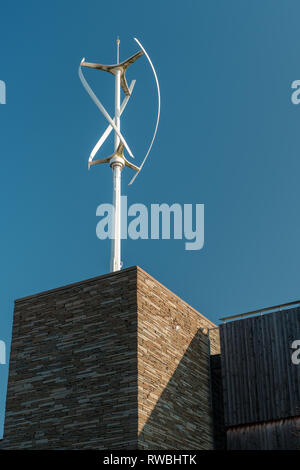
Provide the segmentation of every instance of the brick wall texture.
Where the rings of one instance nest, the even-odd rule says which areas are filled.
[[[212,330],[209,339],[207,332],[212,323],[140,268],[134,267],[15,301],[13,333],[6,411],[4,438],[0,443],[2,449],[212,449],[213,443],[209,355],[219,353],[219,341],[217,330]]]

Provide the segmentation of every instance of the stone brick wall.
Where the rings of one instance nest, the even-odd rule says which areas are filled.
[[[157,449],[201,449],[212,448],[212,423],[209,372],[209,343],[207,330],[214,325],[137,266],[123,270],[18,300],[15,304],[13,334],[4,439],[0,444],[1,449],[31,448],[38,449],[135,449],[140,448]],[[211,339],[213,352],[218,350],[218,337]]]
[[[139,448],[144,449],[213,449],[213,430],[210,385],[209,340],[207,334],[207,329],[214,325],[174,294],[138,267],[138,405],[139,409],[138,418]],[[212,347],[217,348],[215,342]]]
[[[4,438],[0,448],[59,448],[63,449],[106,448],[137,448],[137,365],[136,273],[134,269],[120,272],[116,275],[108,275],[16,301],[15,308]]]

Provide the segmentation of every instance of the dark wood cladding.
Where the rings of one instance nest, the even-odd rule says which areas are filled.
[[[300,308],[294,308],[255,317],[229,322],[220,326],[220,334],[222,357],[222,370],[224,394],[225,418],[225,423],[227,427],[267,421],[272,421],[300,415],[300,366],[293,364],[291,358],[293,351],[291,344],[296,339],[300,339]]]
[[[228,429],[227,434],[228,448],[231,450],[300,450],[300,417],[297,417],[264,423],[260,423],[237,427]]]

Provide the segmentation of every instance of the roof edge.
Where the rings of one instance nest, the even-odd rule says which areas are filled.
[[[126,268],[119,271],[113,272],[108,273],[90,278],[85,280],[79,281],[69,284],[55,288],[46,290],[38,293],[16,299],[14,300],[15,304],[23,302],[33,298],[37,298],[37,297],[49,295],[55,292],[58,292],[63,290],[68,289],[71,287],[75,287],[91,283],[101,279],[109,278],[117,275],[121,273],[125,273],[130,271],[137,270],[137,266],[132,266],[127,268]]]

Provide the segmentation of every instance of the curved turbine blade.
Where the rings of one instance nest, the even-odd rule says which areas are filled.
[[[87,82],[81,70],[81,64],[79,67],[78,74],[79,72],[79,77],[84,87],[98,108],[113,128],[124,145],[129,154],[133,159],[134,157],[129,147],[126,142],[126,141],[106,110],[91,88]]]
[[[89,160],[89,166],[93,160],[93,159],[107,138],[110,134],[113,129],[111,125],[109,124],[105,131],[100,138],[94,147],[90,155]],[[132,81],[129,88],[130,94],[130,95],[126,95],[121,105],[120,112],[121,116],[127,104],[130,97],[136,82],[136,80],[132,80]]]
[[[138,172],[134,176],[131,180],[129,184],[130,185],[132,184],[139,173],[142,169],[147,158],[150,152],[155,139],[158,127],[160,116],[161,99],[160,94],[160,89],[158,80],[156,72],[151,60],[148,54],[142,45],[137,38],[133,38],[138,44],[144,53],[152,69],[155,79],[157,88],[158,100],[158,105],[157,118],[154,133],[149,147],[145,157],[144,158],[141,164]]]

